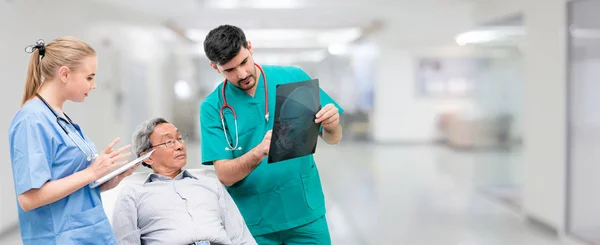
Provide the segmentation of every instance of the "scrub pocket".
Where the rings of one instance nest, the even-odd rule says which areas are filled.
[[[324,201],[324,196],[321,185],[318,171],[316,165],[312,164],[309,169],[301,172],[301,178],[304,190],[304,192],[307,204],[312,210],[317,210],[323,208],[325,204]]]
[[[262,210],[264,209],[261,204],[258,194],[241,194],[243,195],[235,196],[234,199],[236,204],[245,221],[248,226],[252,226],[259,225],[262,220]]]
[[[67,245],[74,244],[91,244],[106,245],[117,244],[114,234],[104,211],[101,205],[96,206],[96,207],[77,213],[67,215],[65,223],[57,238],[57,244],[63,244]]]

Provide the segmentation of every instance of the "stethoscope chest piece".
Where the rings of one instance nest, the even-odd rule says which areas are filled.
[[[89,156],[87,156],[87,161],[92,161],[92,160],[97,158],[98,156],[98,154],[94,154],[94,158],[93,158]]]

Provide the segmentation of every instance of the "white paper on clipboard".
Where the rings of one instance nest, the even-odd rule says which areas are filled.
[[[108,174],[93,182],[90,185],[91,188],[95,188],[99,186],[118,175],[124,172],[133,167],[137,164],[145,160],[150,157],[150,155],[155,151],[153,150],[138,158],[133,160],[122,166],[114,170]]]

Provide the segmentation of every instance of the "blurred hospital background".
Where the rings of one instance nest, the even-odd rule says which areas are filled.
[[[255,61],[264,64],[296,65],[305,69],[346,111],[342,118],[344,137],[341,145],[331,146],[319,141],[316,156],[326,197],[329,223],[333,244],[358,245],[376,244],[445,245],[511,245],[600,244],[600,149],[600,47],[600,0],[184,0],[158,1],[154,0],[1,0],[0,5],[0,67],[1,91],[0,150],[0,245],[20,244],[16,202],[8,148],[8,125],[20,105],[29,55],[23,49],[40,38],[49,41],[61,36],[72,35],[89,42],[98,52],[97,88],[83,104],[67,103],[65,110],[93,140],[99,150],[117,137],[123,138],[121,145],[130,142],[134,126],[151,117],[164,117],[189,135],[187,169],[200,168],[199,102],[223,80],[210,66],[202,48],[203,39],[209,30],[221,24],[234,24],[244,29],[255,50]],[[117,189],[103,193],[105,208],[110,218]],[[141,167],[127,181],[140,181],[151,170]]]

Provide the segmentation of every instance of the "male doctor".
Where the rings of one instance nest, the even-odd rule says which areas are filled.
[[[210,31],[204,42],[204,49],[212,67],[226,79],[201,104],[200,110],[202,149],[202,162],[206,165],[214,165],[219,180],[224,184],[237,205],[257,243],[262,245],[277,244],[331,244],[330,236],[325,215],[325,202],[318,170],[313,155],[304,156],[272,164],[265,163],[268,155],[274,118],[275,98],[276,85],[308,80],[312,79],[302,69],[289,66],[271,66],[255,64],[252,57],[253,53],[251,42],[246,40],[244,32],[236,26],[222,25]],[[343,110],[331,97],[321,90],[320,95],[321,109],[315,116],[315,123],[321,123],[321,138],[329,144],[338,144],[343,136],[339,120]],[[222,110],[225,122],[225,129],[221,121],[220,113],[225,101],[234,110],[237,118],[237,128],[235,125],[233,112],[227,108]]]

